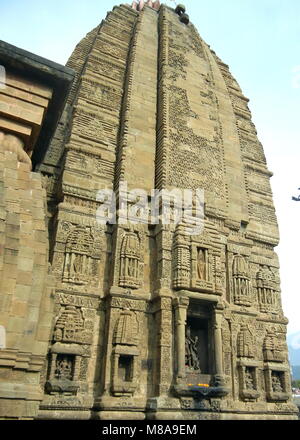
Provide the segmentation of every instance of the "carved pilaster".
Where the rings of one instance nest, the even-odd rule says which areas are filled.
[[[172,377],[172,298],[168,297],[161,297],[157,299],[156,306],[156,319],[158,332],[157,343],[157,380],[158,384],[157,391],[158,395],[164,395],[168,393]]]
[[[215,316],[214,328],[215,348],[215,368],[216,374],[222,376],[224,371],[223,366],[223,354],[222,345],[223,347],[222,340],[222,325],[221,327],[222,319],[222,315],[221,315],[217,313]]]
[[[185,378],[185,331],[187,315],[187,309],[189,305],[189,298],[182,297],[174,300],[175,312],[175,319],[176,337],[177,347],[176,345],[177,363],[177,379],[180,380]]]

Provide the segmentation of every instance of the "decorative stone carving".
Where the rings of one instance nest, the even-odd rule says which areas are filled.
[[[175,231],[174,256],[174,278],[173,282],[174,288],[180,289],[189,287],[190,283],[191,259],[189,242],[187,237],[184,233],[184,226],[178,226]]]
[[[140,368],[140,363],[138,362],[139,352],[140,354],[138,347],[137,349],[139,338],[138,339],[139,327],[135,313],[128,310],[126,310],[121,313],[116,325],[114,332],[113,339],[112,364],[112,393],[116,396],[122,396],[133,395],[137,387]]]
[[[277,366],[275,369],[272,365],[268,365],[265,371],[265,382],[267,397],[268,401],[277,402],[286,401],[289,399],[290,387],[290,383],[288,371],[286,368]]]
[[[215,283],[213,282],[215,270],[214,258],[212,254],[212,249],[208,243],[208,239],[204,239],[201,244],[201,241],[195,242],[192,245],[192,273],[191,288],[198,291],[219,294],[215,289]]]
[[[260,268],[257,274],[257,283],[258,299],[259,303],[260,311],[264,313],[278,313],[278,286],[275,275],[272,271],[270,267],[264,266]]]
[[[124,310],[126,311],[122,312],[117,323],[114,333],[113,343],[116,345],[120,345],[137,346],[138,344],[138,330],[139,330],[137,321],[134,313],[128,310]]]
[[[76,395],[79,388],[79,384],[77,381],[78,379],[79,367],[81,356],[76,356],[76,355],[63,352],[61,353],[51,352],[50,357],[49,380],[46,382],[45,389],[48,394],[55,395],[59,394],[70,395]]]
[[[257,400],[260,395],[258,388],[258,371],[257,364],[253,361],[244,361],[238,363],[239,379],[240,395],[241,399],[248,402]]]
[[[78,284],[87,284],[89,281],[92,274],[92,259],[91,257],[94,240],[89,228],[78,227],[70,233],[66,245],[64,268],[63,277],[63,282]]]
[[[57,320],[54,331],[54,340],[57,342],[65,342],[69,343],[73,342],[77,343],[81,343],[83,334],[84,326],[84,320],[80,308],[73,306],[66,306],[62,311]]]
[[[284,354],[283,349],[277,337],[273,332],[269,331],[266,336],[264,340],[263,346],[263,350],[264,358],[265,362],[283,362],[284,360]]]
[[[237,355],[238,357],[249,358],[253,358],[254,356],[254,344],[253,337],[247,325],[242,325],[239,333],[237,339]]]
[[[62,355],[61,357],[57,357],[56,361],[55,378],[58,379],[65,379],[72,380],[73,377],[74,359],[67,355]]]
[[[245,306],[251,306],[251,296],[250,283],[248,263],[244,257],[240,255],[235,255],[233,262],[233,267],[232,272],[233,276],[233,280],[234,300],[235,304]]]
[[[186,345],[185,343],[186,351],[185,349],[186,357],[186,366],[190,369],[194,370],[200,373],[201,373],[199,361],[198,356],[198,336],[192,337],[191,333],[191,329],[188,325],[186,328]]]
[[[140,242],[137,234],[132,232],[128,232],[124,237],[122,242],[121,251],[120,274],[119,283],[120,287],[126,287],[130,288],[135,289],[139,288],[141,284],[140,277],[140,261],[141,257],[140,252]]]
[[[207,251],[206,249],[198,248],[197,251],[197,275],[199,280],[201,280],[206,281],[207,277]]]

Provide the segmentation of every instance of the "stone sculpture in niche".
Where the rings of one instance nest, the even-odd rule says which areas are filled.
[[[88,283],[92,274],[92,263],[93,259],[91,257],[94,240],[89,228],[78,227],[70,233],[66,245],[64,268],[63,277],[63,282],[71,283],[81,285]]]
[[[249,390],[254,390],[255,388],[253,373],[249,367],[248,366],[245,370],[245,381],[246,389]]]
[[[196,371],[200,373],[201,372],[200,367],[198,355],[198,337],[196,336],[193,338],[191,334],[191,328],[187,325],[186,331],[186,335],[185,348],[186,352],[185,356],[186,360],[186,365],[187,367]]]
[[[290,386],[290,380],[288,370],[285,366],[278,366],[275,371],[273,364],[267,364],[265,371],[265,383],[267,395],[267,400],[274,402],[286,401],[289,399],[289,395],[288,391]]]
[[[140,277],[140,262],[141,258],[140,251],[140,244],[139,239],[136,233],[130,232],[125,235],[123,239],[121,249],[121,255],[120,274],[119,283],[120,287],[126,287],[135,289],[139,288],[141,284]]]
[[[247,401],[256,401],[260,394],[258,388],[258,377],[257,366],[252,365],[253,361],[247,361],[239,361],[238,366],[239,377],[240,391],[240,396],[242,400]]]
[[[198,279],[201,280],[205,281],[206,279],[206,277],[207,253],[205,249],[200,248],[198,249],[197,262],[197,271]]]
[[[78,373],[81,356],[77,356],[74,354],[53,352],[53,350],[50,355],[49,374],[49,378],[45,385],[46,391],[48,394],[53,395],[61,394],[66,395],[76,395],[79,388],[78,377]],[[63,347],[59,348],[64,351]]]
[[[69,357],[71,356],[63,355],[61,357],[57,357],[56,362],[55,378],[58,379],[65,379],[72,380],[73,376],[73,371],[72,373],[73,368],[73,364],[72,359]]]
[[[283,392],[283,386],[282,386],[280,374],[274,371],[273,373],[272,371],[272,391],[275,393],[279,393]]]

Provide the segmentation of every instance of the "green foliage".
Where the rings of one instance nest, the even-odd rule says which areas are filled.
[[[293,380],[292,383],[292,387],[295,388],[300,388],[300,380]]]

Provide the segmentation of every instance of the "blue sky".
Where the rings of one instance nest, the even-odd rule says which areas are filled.
[[[221,59],[230,66],[231,71],[239,83],[244,93],[250,100],[250,107],[259,137],[264,146],[269,168],[274,174],[272,185],[280,229],[281,243],[277,250],[279,254],[281,265],[282,295],[284,311],[290,322],[288,329],[290,333],[300,332],[300,293],[299,289],[300,259],[300,203],[292,202],[291,195],[298,195],[297,189],[300,185],[299,169],[300,165],[300,125],[299,121],[300,81],[300,0],[213,0],[206,2],[199,0],[185,0],[187,11],[202,37],[216,52]],[[105,18],[106,12],[120,2],[112,0],[43,0],[0,0],[0,39],[60,63],[65,64],[74,47],[82,37]],[[171,6],[175,2],[165,1]]]

